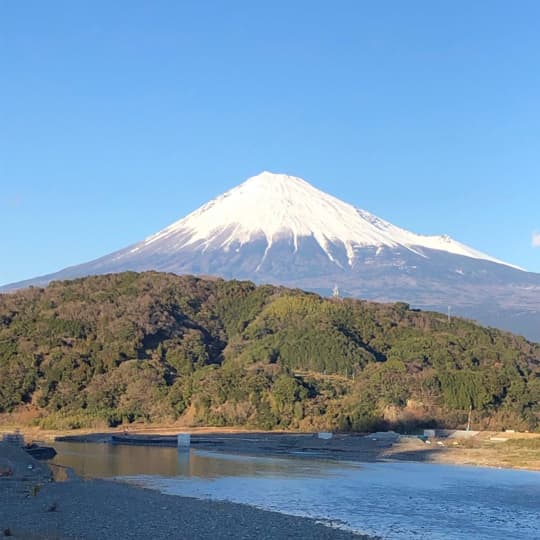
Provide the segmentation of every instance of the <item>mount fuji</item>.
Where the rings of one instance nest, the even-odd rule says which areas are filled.
[[[321,191],[298,177],[263,172],[204,205],[187,216],[140,242],[96,260],[33,279],[5,286],[0,290],[6,291],[33,285],[42,286],[50,281],[112,272],[153,270],[253,280],[258,283],[271,283],[297,287],[327,294],[337,285],[343,295],[383,301],[405,301],[418,308],[446,311],[476,319],[483,323],[517,332],[540,341],[540,274],[531,273],[462,244],[448,236],[426,236],[407,231]]]

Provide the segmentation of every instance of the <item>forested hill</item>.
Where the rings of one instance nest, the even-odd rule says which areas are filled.
[[[540,429],[540,346],[520,337],[436,313],[412,310],[405,304],[382,304],[346,299],[324,299],[311,293],[270,286],[256,286],[249,282],[214,280],[150,272],[137,274],[132,272],[84,278],[0,295],[0,412],[27,411],[44,427],[67,427],[116,425],[122,422],[180,420],[193,425],[242,425],[259,428],[326,429],[359,430],[436,425],[452,427],[463,425],[472,406],[473,427]]]

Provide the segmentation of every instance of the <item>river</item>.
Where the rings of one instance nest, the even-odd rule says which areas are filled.
[[[428,539],[432,540],[497,539],[540,540],[540,472],[399,462],[358,463],[313,459],[231,455],[194,450],[179,452],[174,448],[134,446],[116,446],[88,443],[55,443],[58,455],[53,462],[74,468],[77,474],[86,477],[112,477],[169,494],[217,500],[226,500],[284,513],[315,518],[333,526],[338,526],[390,540]]]

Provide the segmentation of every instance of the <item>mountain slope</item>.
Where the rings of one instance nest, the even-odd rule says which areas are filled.
[[[397,227],[365,211],[360,210],[315,188],[300,178],[263,172],[205,205],[191,214],[152,236],[119,257],[129,258],[128,254],[155,253],[167,253],[197,247],[203,252],[214,249],[227,251],[263,239],[265,246],[265,253],[255,268],[255,272],[260,271],[264,264],[265,258],[275,243],[286,241],[293,245],[293,254],[298,253],[302,239],[312,238],[332,263],[341,268],[345,266],[353,267],[357,250],[365,247],[390,248],[405,248],[413,253],[422,254],[422,248],[439,250],[484,260],[505,264],[455,241],[446,236],[421,236]],[[343,249],[347,257],[346,264],[335,255],[336,247]]]
[[[130,272],[53,283],[44,289],[28,289],[0,297],[0,414],[23,409],[36,415],[42,426],[58,428],[109,425],[137,420],[167,421],[182,417],[184,421],[205,425],[245,425],[266,429],[275,428],[367,430],[434,425],[453,427],[464,426],[472,405],[474,428],[540,429],[540,346],[515,335],[482,327],[457,318],[448,321],[444,314],[412,310],[405,304],[382,304],[348,299],[328,300],[311,293],[238,281],[213,280],[151,272],[138,274]]]
[[[43,285],[53,280],[128,270],[154,270],[220,276],[296,286],[329,294],[336,283],[345,295],[392,301],[403,300],[419,307],[443,310],[472,317],[484,322],[523,333],[531,338],[540,340],[540,275],[529,273],[458,242],[447,236],[424,236],[403,229],[320,191],[301,179],[285,175],[263,172],[215,199],[161,231],[134,245],[93,261],[12,286]]]

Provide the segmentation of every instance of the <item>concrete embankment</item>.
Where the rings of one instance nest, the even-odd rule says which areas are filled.
[[[281,455],[301,457],[323,457],[337,459],[363,461],[374,461],[384,456],[386,451],[392,448],[400,438],[395,432],[369,435],[335,434],[329,439],[319,438],[316,434],[286,433],[251,433],[231,434],[225,433],[191,434],[191,445],[193,449],[214,450],[226,453],[257,455]],[[142,434],[138,433],[116,434],[95,434],[57,437],[56,441],[69,442],[105,442],[115,444],[153,445],[154,446],[177,446],[177,435]],[[415,438],[416,447],[421,448],[424,444]]]

